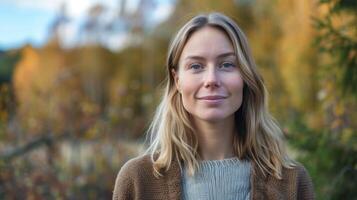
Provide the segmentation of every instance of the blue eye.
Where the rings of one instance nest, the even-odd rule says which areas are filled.
[[[193,63],[195,64],[191,64],[189,67],[190,69],[197,70],[202,69],[202,65],[197,63]]]
[[[223,62],[220,67],[221,68],[228,68],[235,67],[235,65],[233,63],[229,62]]]

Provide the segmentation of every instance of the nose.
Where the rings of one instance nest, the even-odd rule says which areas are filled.
[[[215,67],[212,67],[208,70],[207,70],[204,82],[204,87],[209,88],[215,88],[220,87],[221,83],[220,82],[219,74],[218,73],[215,69]]]

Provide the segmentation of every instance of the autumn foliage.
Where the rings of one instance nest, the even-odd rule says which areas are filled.
[[[282,126],[288,142],[290,154],[305,165],[313,179],[318,199],[356,199],[357,159],[357,112],[357,36],[357,4],[350,0],[312,1],[288,0],[269,1],[265,0],[247,1],[215,1],[181,0],[176,3],[174,11],[166,21],[148,31],[145,27],[134,26],[128,31],[132,36],[122,49],[115,51],[109,49],[92,35],[103,38],[99,29],[88,29],[86,33],[91,36],[91,42],[71,48],[63,48],[57,35],[53,36],[44,47],[38,48],[27,45],[19,49],[0,52],[0,199],[110,199],[116,175],[122,164],[144,149],[145,132],[160,97],[161,86],[166,70],[164,65],[169,42],[178,27],[191,17],[200,12],[219,11],[233,17],[247,34],[258,66],[268,88],[270,110]],[[92,8],[91,19],[99,17],[104,10],[97,6]]]

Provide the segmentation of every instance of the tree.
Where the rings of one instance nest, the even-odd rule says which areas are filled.
[[[356,100],[357,54],[357,2],[346,0],[325,0],[319,2],[319,11],[313,20],[317,33],[315,41],[315,45],[319,48],[317,67],[319,67],[318,75],[319,79],[319,90],[317,94],[319,102],[317,111],[323,120],[322,126],[316,127],[312,127],[302,121],[304,115],[300,115],[300,118],[296,118],[291,125],[292,136],[292,144],[302,150],[299,156],[309,170],[313,178],[318,199],[355,199],[357,196],[356,187],[357,171],[357,145],[356,120],[357,115],[355,111],[357,108]]]

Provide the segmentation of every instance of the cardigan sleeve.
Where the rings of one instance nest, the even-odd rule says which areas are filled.
[[[113,200],[130,200],[134,199],[134,182],[133,178],[131,174],[131,164],[132,163],[128,162],[127,163],[123,165],[116,178],[115,184],[113,192]]]
[[[312,181],[310,176],[307,171],[303,166],[300,166],[298,170],[298,182],[297,199],[300,200],[311,200],[315,199],[315,198]]]

